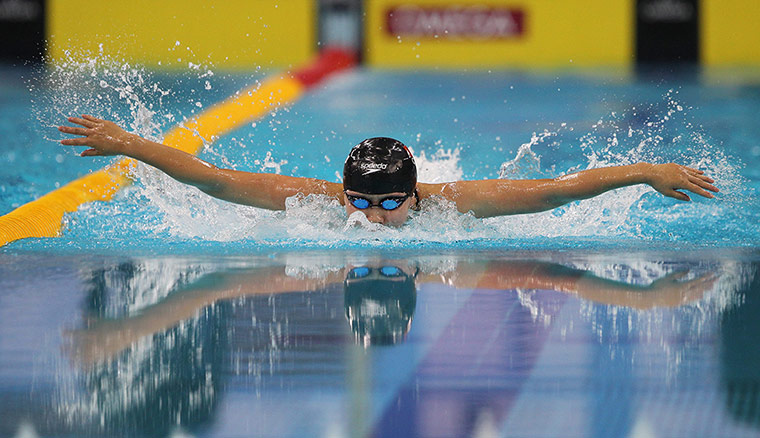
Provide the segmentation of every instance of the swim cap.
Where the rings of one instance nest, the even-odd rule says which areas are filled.
[[[344,166],[343,184],[344,190],[351,190],[366,194],[381,194],[397,192],[412,194],[416,186],[417,180],[417,170],[411,153],[405,145],[397,140],[385,137],[375,137],[363,141],[352,148]]]

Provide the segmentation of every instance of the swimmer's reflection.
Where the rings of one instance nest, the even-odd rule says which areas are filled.
[[[209,274],[174,291],[158,302],[126,317],[114,319],[96,317],[89,319],[88,328],[72,333],[71,353],[80,364],[87,366],[111,359],[141,339],[167,331],[181,323],[195,320],[218,304],[240,298],[312,291],[325,290],[337,285],[342,286],[344,310],[350,328],[357,342],[366,345],[384,345],[398,343],[404,339],[410,328],[416,302],[415,272],[405,264],[389,262],[359,266],[348,266],[315,278],[286,275],[285,266],[263,267]],[[99,294],[92,294],[95,302],[105,301]]]
[[[282,297],[303,296],[333,296],[337,294],[312,294],[303,291],[342,292],[342,309],[353,337],[363,346],[399,344],[410,334],[417,298],[417,286],[423,283],[442,283],[456,288],[509,289],[554,289],[601,303],[639,308],[680,305],[700,298],[713,284],[715,277],[709,274],[684,281],[685,272],[673,273],[644,286],[600,278],[589,272],[560,265],[536,261],[461,261],[446,271],[421,269],[414,260],[377,260],[307,276],[289,275],[285,266],[269,266],[199,275],[176,287],[162,298],[136,311],[124,311],[135,303],[108,304],[105,278],[94,279],[91,301],[94,316],[85,329],[72,333],[70,354],[85,370],[86,383],[98,404],[97,411],[109,410],[99,419],[110,431],[129,430],[144,435],[164,435],[179,423],[184,431],[200,430],[212,417],[224,386],[220,381],[230,372],[228,360],[237,330],[245,330],[230,317],[234,312],[230,304],[248,298],[267,307],[283,309]],[[135,298],[138,294],[127,289],[136,283],[157,284],[156,279],[146,279],[139,268],[128,266],[118,270],[126,277],[117,281],[114,296]],[[252,350],[275,351],[285,347],[272,345],[275,329],[261,337],[264,342],[255,345],[249,338]],[[343,327],[333,333],[346,332],[346,323],[332,313],[321,321],[320,330],[332,330],[333,323]],[[122,318],[104,318],[106,308],[121,308]],[[254,332],[267,329],[260,319],[256,324],[248,324]],[[324,307],[334,309],[336,303],[325,298]],[[158,271],[157,280],[167,273]],[[256,301],[255,296],[262,297],[266,302]]]
[[[456,288],[557,290],[597,303],[643,309],[658,307],[675,307],[700,299],[716,280],[716,275],[709,273],[687,280],[688,271],[674,272],[643,286],[599,277],[590,272],[548,262],[528,261],[459,262],[455,268],[443,273],[422,271],[411,261],[381,261],[357,266],[351,265],[313,277],[287,275],[285,266],[273,266],[214,273],[203,276],[196,281],[174,291],[158,302],[132,315],[118,319],[93,319],[85,330],[74,332],[72,353],[79,362],[86,365],[110,359],[142,338],[165,331],[185,321],[192,320],[214,305],[238,298],[257,296],[272,296],[290,292],[324,290],[342,284],[346,317],[357,342],[364,344],[393,344],[402,341],[410,330],[416,303],[416,286],[422,283],[443,283]]]

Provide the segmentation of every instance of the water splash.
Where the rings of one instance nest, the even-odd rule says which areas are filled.
[[[164,105],[164,99],[173,92],[159,83],[145,67],[135,66],[104,57],[79,57],[67,52],[64,60],[53,64],[45,74],[44,85],[33,97],[33,111],[41,126],[54,127],[64,123],[67,117],[91,114],[110,119],[144,137],[155,139],[160,138],[161,125],[155,118],[156,114]]]
[[[160,140],[162,132],[192,116],[203,99],[202,94],[209,94],[214,87],[215,76],[211,65],[188,63],[187,71],[170,79],[160,76],[144,66],[133,64],[106,54],[101,50],[98,54],[66,51],[62,58],[48,63],[48,68],[40,73],[37,79],[29,84],[32,95],[33,113],[42,127],[55,127],[65,122],[67,117],[90,114],[113,121],[131,132],[153,140]],[[55,141],[59,138],[46,138]]]
[[[460,151],[458,148],[452,149],[446,149],[440,147],[428,157],[425,150],[421,150],[418,154],[413,152],[418,170],[418,181],[428,183],[436,183],[456,181],[463,179],[463,172],[460,165]]]
[[[726,154],[722,148],[712,143],[708,136],[693,124],[683,106],[675,98],[672,91],[664,96],[664,101],[618,113],[613,112],[592,125],[590,131],[580,138],[580,145],[585,161],[556,173],[563,175],[580,170],[637,163],[643,161],[657,163],[674,162],[703,170],[715,179],[722,192],[714,200],[704,200],[694,194],[692,203],[681,203],[659,195],[650,186],[640,185],[619,189],[588,200],[571,203],[548,212],[485,220],[503,235],[513,237],[610,237],[668,241],[682,241],[720,243],[741,241],[740,231],[726,225],[752,222],[752,217],[744,217],[737,211],[744,211],[748,216],[757,215],[756,208],[748,208],[755,199],[755,194],[739,172],[743,165],[741,161]],[[541,169],[541,156],[533,150],[547,139],[561,137],[562,129],[531,136],[531,141],[520,146],[515,158],[504,163],[501,168],[500,178],[549,178],[555,176],[555,169]],[[698,223],[708,231],[694,226]]]
[[[532,148],[550,138],[558,136],[559,131],[547,131],[540,134],[533,133],[529,142],[521,145],[518,150],[516,155],[513,159],[501,164],[499,172],[498,178],[503,179],[519,179],[544,178],[548,176],[546,171],[541,169],[541,158]]]

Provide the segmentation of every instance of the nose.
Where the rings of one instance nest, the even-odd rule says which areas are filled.
[[[385,215],[376,208],[368,208],[365,214],[368,220],[373,223],[385,224],[386,220]]]

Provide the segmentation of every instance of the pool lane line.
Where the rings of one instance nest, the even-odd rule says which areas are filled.
[[[171,129],[164,137],[162,143],[191,154],[196,155],[202,148],[205,141],[212,141],[242,125],[265,115],[276,108],[295,101],[307,90],[335,72],[355,66],[355,55],[349,51],[337,48],[325,48],[314,61],[292,72],[267,78],[261,82],[240,91],[226,100],[211,107],[194,118]],[[121,189],[131,184],[130,170],[136,166],[136,160],[125,158],[66,184],[0,217],[0,247],[17,240],[33,237],[59,237],[64,215],[77,210],[83,204],[95,201],[109,201]]]

